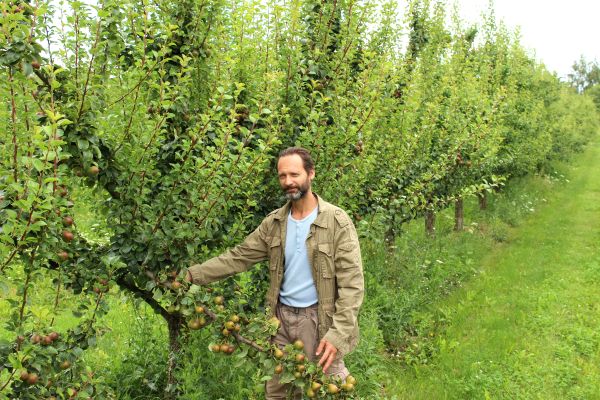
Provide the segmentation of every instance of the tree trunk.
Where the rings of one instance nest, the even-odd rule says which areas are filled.
[[[386,230],[385,235],[385,242],[386,248],[389,252],[393,250],[396,237],[395,230],[391,227],[390,227]]]
[[[387,220],[388,226],[384,237],[385,241],[386,249],[389,252],[393,251],[395,243],[396,235],[396,220],[395,215],[393,212]]]
[[[165,399],[177,399],[177,382],[175,376],[175,372],[177,368],[177,361],[181,349],[180,342],[180,336],[182,324],[182,316],[178,314],[171,314],[167,320],[169,335],[169,348],[168,359],[167,380],[167,384],[165,392]]]
[[[458,198],[455,202],[455,223],[454,230],[457,231],[462,231],[464,227],[464,207],[463,200],[462,198]]]
[[[426,234],[431,237],[435,237],[435,214],[434,210],[426,210],[425,215],[425,226]]]
[[[486,210],[487,208],[487,193],[484,191],[480,193],[479,192],[478,197],[480,210]]]
[[[145,301],[155,312],[163,317],[167,324],[169,336],[169,348],[167,364],[167,384],[165,389],[163,398],[169,400],[178,398],[177,383],[175,376],[175,372],[178,366],[177,362],[181,347],[180,341],[181,339],[181,329],[185,320],[184,316],[179,313],[170,313],[161,306],[153,296],[152,292],[141,289],[121,274],[117,274],[116,280],[121,288],[132,293],[137,297]],[[153,273],[148,276],[154,278]]]

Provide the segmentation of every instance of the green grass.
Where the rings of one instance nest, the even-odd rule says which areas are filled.
[[[429,310],[443,310],[449,321],[444,333],[437,338],[438,353],[429,365],[421,364],[402,370],[393,381],[395,394],[404,399],[600,399],[600,272],[600,146],[596,142],[565,173],[569,178],[564,185],[555,185],[555,191],[546,198],[527,219],[509,231],[509,243],[495,248],[481,261],[481,273],[453,295],[430,306]],[[554,185],[542,180],[537,185]]]

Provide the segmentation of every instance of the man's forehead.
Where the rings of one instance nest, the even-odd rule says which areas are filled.
[[[290,154],[292,155],[288,155],[281,157],[278,161],[278,165],[277,163],[278,170],[285,169],[304,169],[303,160],[299,155],[295,154]]]

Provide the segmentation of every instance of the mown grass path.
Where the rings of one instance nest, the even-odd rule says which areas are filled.
[[[440,351],[431,364],[400,372],[395,384],[400,399],[600,399],[600,143],[594,143],[587,149],[570,169],[568,182],[557,184],[555,192],[520,226],[515,230],[509,243],[497,249],[482,261],[483,272],[453,296],[436,306],[450,314],[450,325],[439,341]]]

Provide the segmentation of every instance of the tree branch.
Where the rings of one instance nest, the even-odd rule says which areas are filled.
[[[242,336],[238,333],[234,331],[233,335],[238,342],[243,343],[261,352],[267,352],[267,350],[261,346],[254,342]]]
[[[152,293],[141,289],[134,284],[130,282],[122,275],[118,275],[116,281],[118,285],[125,289],[129,291],[135,296],[145,301],[156,313],[161,315],[165,320],[169,320],[173,316],[166,310],[153,298]]]

